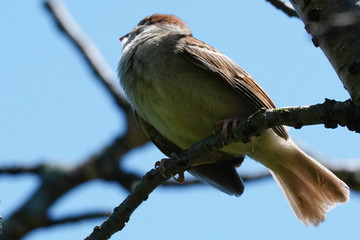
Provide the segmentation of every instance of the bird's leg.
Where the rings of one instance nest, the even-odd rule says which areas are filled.
[[[221,134],[224,140],[224,138],[225,138],[230,134],[231,134],[236,138],[240,137],[236,135],[236,129],[239,123],[240,122],[245,120],[245,118],[244,117],[240,117],[236,116],[217,122],[215,126],[215,130],[217,130],[221,129]],[[249,153],[254,153],[255,150],[252,142],[249,138],[249,141],[245,142],[248,144],[249,148]],[[223,145],[225,145],[223,140],[222,141]],[[229,130],[229,126],[230,124],[231,128]]]
[[[243,120],[245,119],[240,117],[235,116],[237,117],[233,117],[223,120],[222,120],[216,123],[214,129],[215,131],[221,129],[221,133],[224,137],[228,136],[229,132],[229,126],[231,126],[231,133],[236,137],[237,137],[235,133],[236,127],[238,123],[239,122]]]

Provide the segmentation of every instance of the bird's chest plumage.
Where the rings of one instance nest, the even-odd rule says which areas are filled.
[[[132,65],[122,76],[122,84],[127,95],[133,107],[143,119],[152,125],[164,136],[182,148],[188,147],[193,143],[211,134],[216,123],[227,118],[234,116],[240,111],[238,101],[238,97],[231,88],[222,83],[212,75],[205,70],[195,65],[175,51],[175,46],[169,46],[170,43],[160,45],[155,42],[148,46],[144,44],[134,53]]]

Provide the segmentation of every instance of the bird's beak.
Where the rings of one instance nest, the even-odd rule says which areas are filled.
[[[119,39],[121,42],[125,39],[129,37],[130,35],[134,34],[134,30],[129,33],[119,38]]]
[[[124,38],[127,38],[132,34],[130,33],[127,34],[119,38],[120,41],[122,42]]]

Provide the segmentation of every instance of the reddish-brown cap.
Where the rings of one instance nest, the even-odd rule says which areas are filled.
[[[188,29],[184,21],[174,15],[168,14],[153,14],[153,15],[145,17],[144,19],[140,21],[138,25],[143,25],[162,24],[171,24],[176,25],[182,27],[180,28]]]

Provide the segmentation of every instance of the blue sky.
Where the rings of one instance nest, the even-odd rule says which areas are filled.
[[[104,89],[97,81],[81,56],[63,35],[59,33],[41,1],[0,1],[1,56],[0,61],[2,77],[0,81],[0,166],[30,165],[44,161],[71,166],[80,162],[103,147],[124,129],[123,119]],[[69,10],[82,28],[96,44],[111,67],[115,72],[121,53],[121,45],[118,38],[128,32],[144,17],[153,13],[171,13],[180,17],[188,24],[194,36],[208,43],[229,56],[253,76],[266,91],[278,107],[315,104],[327,98],[342,100],[349,98],[333,69],[319,48],[314,47],[300,20],[288,17],[263,0],[241,1],[116,1],[79,0],[75,1],[64,1]],[[240,198],[230,197],[206,186],[157,189],[135,212],[123,231],[114,235],[113,239],[141,239],[145,238],[169,239],[217,239],[222,238],[267,239],[357,239],[358,215],[360,211],[360,195],[352,191],[349,203],[336,208],[328,214],[328,219],[317,228],[303,226],[294,216],[280,190],[272,179],[246,184],[245,192]],[[359,135],[340,128],[334,130],[324,129],[321,125],[290,130],[291,137],[300,145],[322,158],[336,164],[357,164]],[[89,210],[111,210],[126,197],[126,192],[115,184],[99,181],[94,181],[78,187],[58,201],[51,209],[51,215],[58,216]],[[27,175],[22,177],[0,176],[0,214],[5,218],[30,195],[39,183],[35,177]],[[104,220],[96,220],[37,230],[27,236],[25,240],[66,239],[82,239],[91,232],[94,226],[99,224]],[[126,167],[141,174],[152,168],[154,163],[163,156],[150,144],[129,154],[125,161]],[[247,173],[260,171],[264,169],[249,158],[240,171]]]

